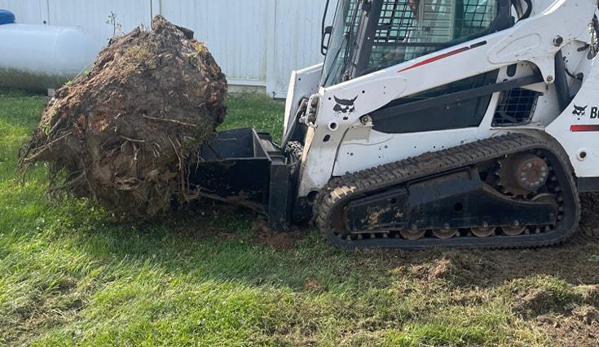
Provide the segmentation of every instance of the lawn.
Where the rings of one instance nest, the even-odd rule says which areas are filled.
[[[595,346],[599,344],[599,244],[597,238],[581,234],[565,246],[540,250],[496,251],[431,250],[426,252],[374,251],[345,252],[328,247],[315,231],[304,230],[278,236],[251,228],[256,216],[247,211],[214,205],[198,216],[183,212],[167,216],[149,225],[117,225],[88,202],[69,199],[51,202],[45,197],[45,168],[41,165],[22,183],[16,169],[18,148],[32,132],[47,100],[42,96],[13,91],[0,90],[0,346],[306,346]],[[263,97],[249,96],[229,98],[229,118],[224,128],[251,126],[267,130],[280,137],[284,104]]]

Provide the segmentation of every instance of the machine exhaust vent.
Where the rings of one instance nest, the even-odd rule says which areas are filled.
[[[541,93],[521,88],[516,88],[509,91],[501,93],[500,99],[497,107],[493,121],[493,126],[499,127],[504,126],[511,126],[528,124],[530,121],[534,113],[538,98]]]

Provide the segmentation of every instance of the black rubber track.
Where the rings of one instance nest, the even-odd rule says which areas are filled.
[[[419,249],[435,247],[484,248],[531,248],[548,246],[558,244],[569,238],[575,231],[580,219],[580,202],[570,163],[566,154],[559,144],[551,138],[538,132],[533,132],[529,134],[513,133],[483,140],[440,151],[434,152],[335,178],[326,186],[323,193],[313,209],[317,226],[330,243],[336,247],[352,249],[357,248],[390,248]],[[358,240],[347,240],[338,236],[332,228],[336,214],[354,199],[376,194],[405,184],[412,181],[441,173],[475,165],[479,163],[500,158],[508,155],[533,150],[541,150],[551,165],[560,186],[564,209],[561,220],[553,230],[537,234],[525,234],[518,236],[508,236],[498,235],[486,238],[468,237],[458,237],[447,240],[428,238],[412,241],[400,238],[389,238],[377,237]]]

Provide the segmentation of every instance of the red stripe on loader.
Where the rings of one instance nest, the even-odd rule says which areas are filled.
[[[430,63],[438,61],[443,59],[469,50],[475,48],[485,45],[488,42],[483,41],[476,44],[467,47],[463,47],[450,52],[445,53],[425,60],[417,63],[398,71],[399,72],[403,72],[408,70],[426,65]]]
[[[573,132],[595,132],[599,131],[599,125],[572,125],[570,129],[572,133]]]

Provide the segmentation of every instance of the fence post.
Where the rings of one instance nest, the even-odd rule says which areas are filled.
[[[267,0],[267,11],[266,15],[267,19],[266,54],[266,87],[268,95],[274,97],[276,90],[276,67],[277,51],[276,47],[277,43],[277,0]]]
[[[46,25],[50,25],[50,19],[49,2],[53,0],[39,0],[40,8],[40,23]]]
[[[149,0],[150,2],[150,12],[151,10],[150,17],[150,24],[153,17],[154,17],[157,15],[162,13],[162,0]]]

